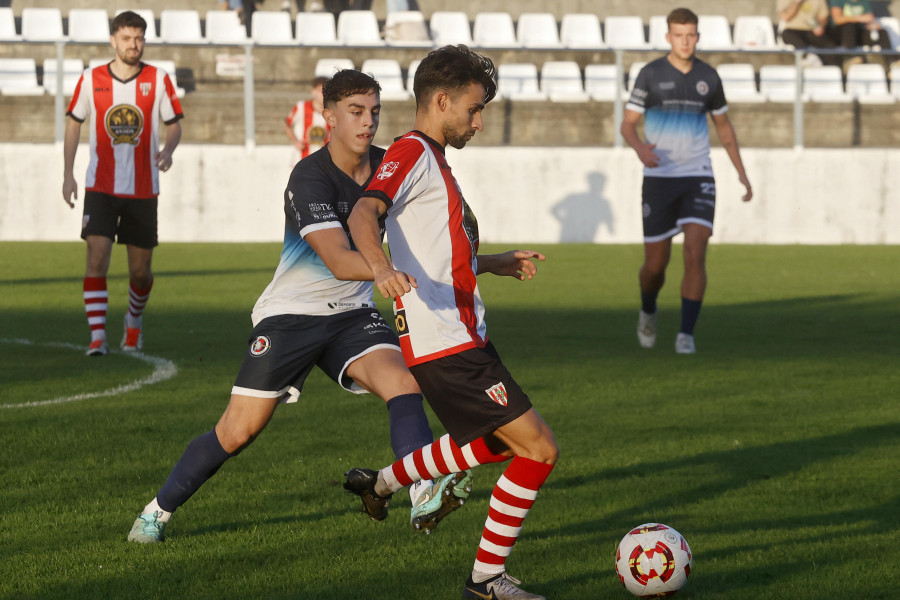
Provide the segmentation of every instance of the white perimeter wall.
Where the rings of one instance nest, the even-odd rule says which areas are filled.
[[[716,225],[713,240],[721,243],[900,244],[900,149],[835,150],[743,149],[743,158],[755,191],[752,203],[741,203],[743,190],[724,151],[714,149],[713,160],[718,190]],[[447,156],[466,198],[478,217],[482,242],[566,242],[637,243],[641,241],[640,190],[642,174],[639,162],[631,149],[585,148],[498,148],[451,149]],[[239,146],[183,145],[176,150],[173,169],[161,176],[159,240],[184,242],[205,241],[245,242],[280,241],[283,235],[283,192],[289,174],[288,149],[280,146],[258,147],[251,153]],[[82,203],[72,210],[62,201],[62,148],[54,145],[0,144],[0,240],[66,241],[79,239]],[[79,147],[75,171],[82,195],[88,154],[86,145]]]

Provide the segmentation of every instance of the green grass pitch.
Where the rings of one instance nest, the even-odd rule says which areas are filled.
[[[629,528],[647,521],[665,522],[682,532],[694,551],[694,572],[678,597],[685,599],[890,599],[900,590],[900,247],[712,246],[709,258],[710,286],[696,333],[698,355],[677,357],[672,348],[679,323],[680,250],[676,249],[660,302],[660,340],[655,350],[639,349],[636,338],[638,246],[563,245],[537,247],[549,256],[531,283],[481,276],[489,331],[506,363],[556,433],[562,456],[528,519],[507,567],[528,589],[554,600],[630,599],[613,572],[615,546]],[[376,397],[347,395],[319,372],[309,379],[299,404],[280,407],[261,439],[221,469],[173,518],[165,544],[148,547],[125,543],[129,527],[193,437],[212,428],[227,401],[250,329],[249,310],[273,274],[281,245],[162,244],[154,257],[156,281],[145,316],[145,352],[175,365],[175,377],[146,385],[157,366],[116,353],[99,360],[82,356],[89,336],[80,295],[85,251],[81,243],[1,243],[0,253],[0,505],[0,599],[184,598],[199,599],[457,599],[472,563],[500,464],[478,468],[471,501],[427,537],[408,528],[408,499],[399,494],[387,521],[369,522],[341,487],[342,473],[351,466],[381,467],[391,462],[387,412]],[[123,249],[116,248],[110,274],[109,337],[118,343],[128,296]],[[75,397],[82,400],[33,406],[20,405]],[[97,395],[136,382],[133,391]]]

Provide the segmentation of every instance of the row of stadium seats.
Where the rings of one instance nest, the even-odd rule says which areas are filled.
[[[0,58],[0,95],[11,96],[38,96],[47,93],[55,95],[57,91],[57,60],[49,58],[43,61],[43,77],[42,84],[38,84],[36,60],[29,58]],[[82,59],[64,59],[63,64],[63,95],[71,96],[85,67]],[[168,73],[179,97],[183,97],[186,91],[177,84],[175,61],[168,60],[145,60],[144,62],[162,69]],[[110,59],[92,59],[88,66],[95,67],[106,64]]]
[[[342,11],[337,20],[329,12],[299,12],[293,24],[289,13],[281,11],[257,11],[253,13],[251,35],[253,41],[260,44],[374,46],[385,45],[427,47],[460,43],[483,48],[556,48],[599,49],[603,48],[666,49],[666,16],[650,17],[646,35],[643,19],[638,16],[609,16],[602,22],[596,14],[565,14],[559,24],[551,13],[522,13],[515,25],[510,14],[505,12],[478,12],[472,25],[462,11],[439,11],[433,13],[428,23],[419,11],[389,11],[382,33],[374,11],[365,10]],[[21,34],[16,32],[12,9],[0,9],[0,40],[51,41],[62,39],[79,42],[105,42],[108,38],[109,15],[105,9],[70,9],[68,19],[68,36],[64,34],[61,10],[54,8],[26,8],[22,9]],[[205,12],[205,33],[197,10],[161,10],[158,36],[153,10],[136,9],[148,22],[147,40],[151,42],[233,44],[247,41],[246,31],[235,12],[216,10]],[[738,16],[732,26],[724,15],[700,15],[698,28],[701,34],[698,46],[699,50],[776,49],[782,47],[775,34],[775,26],[769,16]],[[900,51],[900,19],[885,16],[880,22],[890,34],[892,48]]]

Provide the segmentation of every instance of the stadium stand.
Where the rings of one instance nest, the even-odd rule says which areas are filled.
[[[0,94],[7,96],[38,96],[44,94],[44,88],[38,85],[36,63],[34,59],[26,58],[2,58],[0,62]]]
[[[590,96],[594,100],[602,102],[614,102],[616,95],[616,87],[617,70],[615,64],[590,64],[585,66],[584,74],[585,80],[585,90]],[[624,81],[619,83],[619,88],[620,92],[624,97],[625,91]]]
[[[523,13],[519,18],[516,30],[517,40],[522,47],[529,48],[548,48],[553,49],[561,47],[556,19],[551,13]]]
[[[796,81],[797,73],[795,65],[763,65],[760,70],[760,91],[766,98],[769,102],[794,102],[797,90],[797,83]]]
[[[183,10],[167,9],[160,12],[160,40],[167,43],[206,43],[201,32],[201,25],[198,10]]]
[[[561,44],[570,49],[600,49],[605,47],[602,36],[599,17],[595,14],[577,13],[565,14],[562,18],[560,30],[560,38]]]
[[[104,43],[109,41],[110,36],[108,12],[104,9],[73,9],[68,12],[68,36],[70,41]]]
[[[467,15],[463,12],[459,11],[437,11],[432,14],[429,22],[431,35],[434,45],[438,47],[449,44],[458,44],[473,45],[472,33]]]
[[[473,29],[473,43],[480,48],[512,48],[520,46],[517,40],[511,14],[504,12],[485,12],[476,14]]]
[[[653,49],[660,50],[664,50],[670,48],[666,36],[668,30],[667,17],[664,15],[655,15],[650,17],[648,29],[648,43]]]
[[[805,96],[815,102],[851,102],[851,96],[845,93],[843,85],[843,75],[840,67],[833,65],[829,66],[808,66],[803,68],[803,89]]]
[[[591,97],[585,92],[579,65],[573,61],[547,61],[542,65],[540,79],[540,87],[543,93],[547,95],[553,102],[587,102]]]
[[[63,32],[62,15],[60,10],[56,8],[35,8],[29,7],[22,10],[21,24],[23,41],[55,41],[65,39]]]
[[[896,63],[892,65],[890,71],[891,93],[896,99],[900,100],[900,64]]]
[[[642,18],[637,16],[608,16],[604,22],[604,39],[606,43],[610,48],[637,49],[648,49],[649,45],[644,36],[644,27]]]
[[[384,27],[384,38],[386,43],[391,46],[415,47],[426,48],[431,46],[432,42],[429,32],[428,25],[421,11],[393,11],[388,13]]]
[[[879,21],[883,28],[888,32],[891,43],[891,49],[900,51],[900,18],[894,17],[881,17]]]
[[[350,46],[380,46],[384,45],[376,16],[374,12],[367,10],[348,10],[340,13],[337,20],[337,38],[342,44]]]
[[[211,10],[206,12],[205,21],[205,28],[206,38],[208,42],[215,44],[240,43],[245,42],[247,38],[245,26],[241,23],[238,15],[235,11],[221,10]]]
[[[152,43],[160,41],[157,31],[155,13],[153,9],[145,8],[128,8],[116,10],[116,15],[127,10],[134,12],[143,18],[147,24],[147,29],[145,33],[145,38],[146,42]]]
[[[296,40],[300,45],[317,46],[324,46],[337,45],[336,24],[334,16],[331,12],[299,12],[295,24],[295,34]]]
[[[697,45],[698,50],[732,50],[735,48],[732,38],[730,26],[726,17],[722,15],[699,15],[698,31],[700,35]]]
[[[314,71],[314,77],[331,77],[337,70],[346,69],[354,69],[355,66],[352,60],[347,58],[320,58],[317,62]]]
[[[752,16],[738,16],[734,22],[733,38],[734,46],[740,49],[776,49],[778,46],[775,35],[775,27],[772,21],[768,16],[762,15]]]
[[[66,96],[72,96],[78,81],[84,69],[84,62],[80,59],[65,59],[63,63],[63,94]],[[57,59],[47,59],[43,60],[43,87],[49,95],[54,95],[57,93]]]
[[[401,68],[398,62],[392,59],[368,59],[363,62],[361,69],[362,72],[371,74],[379,83],[381,87],[381,99],[387,101],[408,100],[410,96],[404,85]]]
[[[547,94],[540,90],[538,80],[538,71],[535,64],[527,63],[502,63],[497,67],[498,81],[498,97],[521,101],[542,101],[548,99]]]
[[[729,63],[717,65],[717,71],[722,81],[724,91],[728,102],[747,103],[758,103],[765,102],[766,98],[757,90],[756,77],[753,65],[748,63]]]
[[[884,68],[878,64],[853,64],[847,70],[846,92],[863,104],[893,104],[896,98],[890,94]]]
[[[16,30],[15,19],[13,11],[11,8],[0,8],[0,42],[7,41],[17,41],[21,39]]]
[[[626,90],[630,93],[633,88],[635,82],[640,70],[648,63],[641,61],[632,62],[629,68],[628,73],[627,85]]]
[[[407,91],[412,95],[414,95],[414,77],[419,65],[422,60],[416,59],[411,62],[408,66],[407,72],[406,87]]]
[[[294,45],[293,30],[290,15],[283,11],[255,11],[252,16],[251,23],[251,36],[254,41],[261,44]]]

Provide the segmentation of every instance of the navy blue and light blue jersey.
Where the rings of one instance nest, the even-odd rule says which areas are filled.
[[[695,57],[691,70],[685,74],[674,67],[665,56],[647,64],[639,73],[634,84],[626,109],[643,114],[645,142],[656,145],[654,151],[660,159],[658,167],[644,169],[644,175],[654,177],[692,177],[713,175],[710,157],[710,146],[707,112],[717,115],[727,112],[728,108],[720,78],[714,68]]]
[[[361,185],[334,165],[327,146],[298,162],[291,174],[284,196],[285,225],[284,242],[279,264],[272,280],[257,301],[251,316],[254,326],[267,317],[286,314],[327,315],[365,307],[374,308],[372,281],[343,281],[336,278],[305,239],[312,232],[332,228],[340,228],[349,236],[347,220],[361,193],[368,183]],[[384,155],[384,149],[371,147],[369,157],[373,175],[376,172]]]

